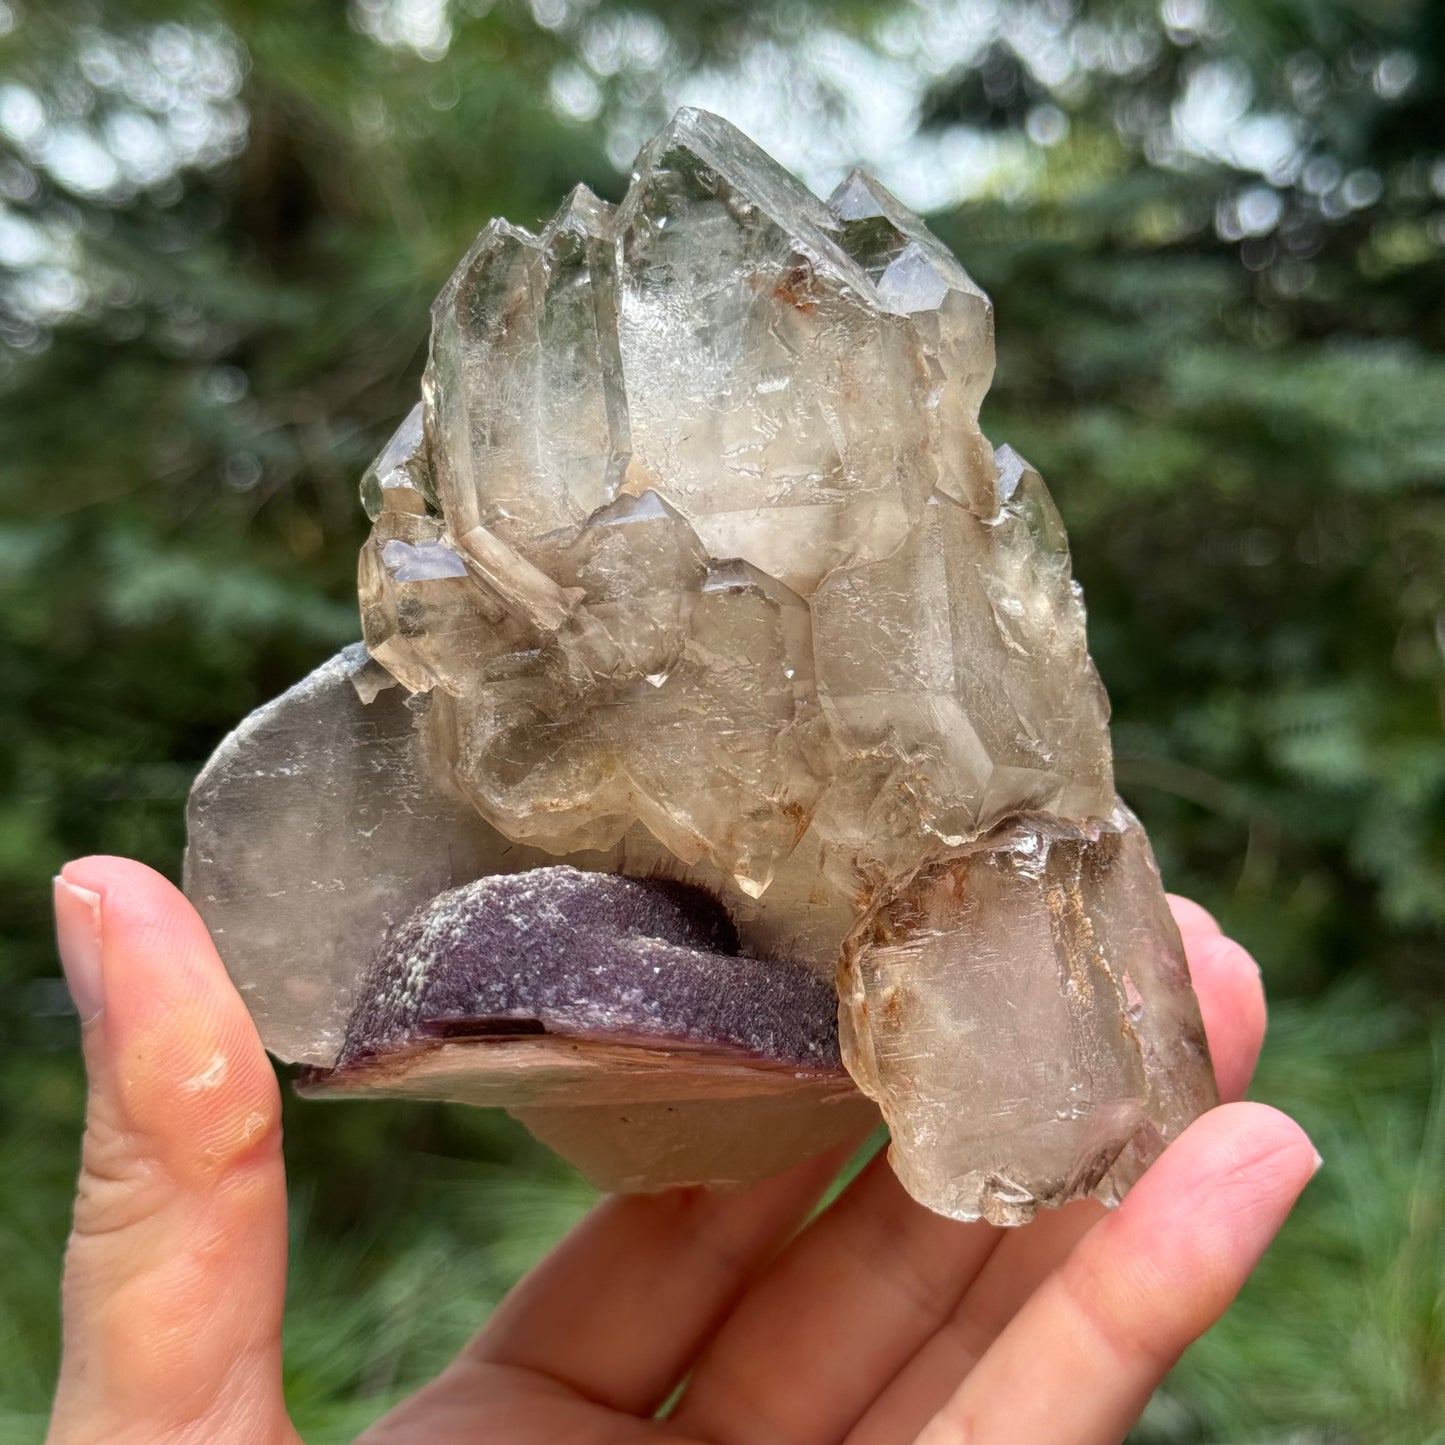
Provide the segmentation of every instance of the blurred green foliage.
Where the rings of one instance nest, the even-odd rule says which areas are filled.
[[[1099,663],[1114,700],[1120,785],[1149,825],[1170,883],[1209,904],[1262,958],[1278,1007],[1258,1093],[1299,1111],[1330,1165],[1237,1310],[1182,1366],[1139,1432],[1145,1441],[1445,1441],[1444,1025],[1445,952],[1445,9],[1427,0],[1224,0],[857,3],[521,0],[0,0],[0,884],[14,901],[0,921],[0,1440],[39,1440],[55,1364],[55,1293],[83,1095],[71,1021],[53,965],[46,879],[69,855],[126,852],[177,874],[187,782],[226,728],[355,634],[356,478],[417,391],[430,296],[489,215],[536,224],[578,178],[615,198],[627,153],[679,97],[713,102],[819,179],[857,151],[922,200],[999,310],[999,371],[983,420],[1044,470],[1069,525]],[[340,1440],[447,1357],[505,1287],[584,1204],[587,1191],[502,1120],[440,1107],[287,1107],[297,1258],[288,1328],[290,1398],[310,1440]]]

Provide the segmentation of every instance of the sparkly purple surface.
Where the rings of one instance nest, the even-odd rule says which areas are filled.
[[[735,929],[723,908],[706,891],[681,882],[620,877],[558,866],[482,879],[439,895],[390,932],[374,960],[350,1022],[337,1069],[430,1038],[509,1036],[541,1032],[648,1045],[734,1048],[769,1063],[802,1068],[840,1068],[835,993],[830,981],[797,964],[739,956]]]

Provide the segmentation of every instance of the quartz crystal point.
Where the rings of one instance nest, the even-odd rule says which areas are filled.
[[[1112,1201],[1198,1109],[1210,1062],[1174,926],[1143,831],[1132,814],[1120,806],[1094,836],[1045,824],[1010,824],[964,855],[926,867],[869,913],[845,945],[840,981],[847,1066],[892,1122],[894,1166],[909,1191],[947,1213],[1005,1224],[1025,1222],[1037,1207],[1096,1191]]]
[[[644,151],[617,207],[579,187],[540,234],[492,221],[437,298],[422,398],[361,483],[372,526],[358,569],[365,652],[350,649],[238,728],[196,782],[187,880],[274,1053],[307,1064],[308,1091],[405,1093],[505,1104],[602,1182],[618,1187],[742,1181],[827,1145],[867,1115],[836,1058],[804,1069],[782,1044],[742,1048],[738,1017],[769,1018],[773,974],[800,1000],[837,975],[842,1065],[891,1126],[894,1168],[917,1199],[950,1215],[1012,1223],[1081,1194],[1116,1200],[1171,1137],[1214,1099],[1212,1076],[1179,940],[1141,827],[1114,796],[1106,699],[1086,649],[1084,610],[1059,516],[1037,472],[977,424],[994,365],[992,305],[950,252],[876,180],[855,172],[823,203],[717,116],[684,109]],[[475,946],[499,910],[541,908],[577,870],[700,885],[736,929],[736,948],[702,968],[695,953],[651,958],[678,988],[648,983],[621,1009],[612,952],[579,926],[576,946],[597,962],[584,983],[523,931],[488,955],[511,992],[481,986]],[[421,917],[465,918],[448,949],[476,1010],[521,1021],[513,1038],[489,1022],[459,1040],[451,983],[358,1053]],[[541,869],[525,907],[491,884],[426,913],[447,890]],[[728,979],[738,1000],[695,1013],[679,981]]]

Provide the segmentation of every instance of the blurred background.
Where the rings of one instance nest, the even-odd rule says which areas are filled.
[[[1237,1309],[1182,1363],[1136,1436],[1146,1442],[1445,1442],[1445,739],[1445,7],[1436,0],[924,0],[895,4],[637,0],[0,0],[0,878],[5,890],[0,992],[0,1441],[40,1441],[57,1357],[56,1292],[84,1099],[75,1028],[53,958],[47,879],[65,858],[90,851],[127,852],[177,877],[188,781],[228,727],[356,635],[357,478],[418,391],[431,296],[489,216],[536,225],[579,178],[615,200],[637,147],[680,102],[718,109],[820,189],[860,159],[934,224],[997,303],[1000,366],[983,422],[1042,468],[1069,525],[1099,665],[1114,699],[1120,787],[1151,828],[1169,885],[1203,900],[1262,960],[1275,1011],[1256,1095],[1299,1114],[1328,1163]],[[309,1442],[343,1441],[454,1352],[505,1287],[587,1203],[587,1189],[500,1117],[460,1108],[287,1103],[295,1253],[286,1345],[289,1401]]]

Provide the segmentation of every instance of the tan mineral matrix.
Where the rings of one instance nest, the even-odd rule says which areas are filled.
[[[686,109],[643,151],[620,205],[578,188],[537,236],[499,219],[483,231],[437,299],[422,399],[362,481],[371,526],[358,577],[364,640],[247,720],[220,748],[193,791],[187,882],[274,1053],[307,1064],[307,1091],[398,1093],[505,1105],[609,1187],[744,1182],[848,1136],[881,1108],[898,1174],[915,1198],[948,1215],[1013,1223],[1082,1194],[1113,1200],[1216,1093],[1188,972],[1143,829],[1114,795],[1106,698],[1086,649],[1084,610],[1059,516],[1037,471],[977,425],[994,363],[992,304],[921,220],[862,172],[821,202],[722,119]]]

